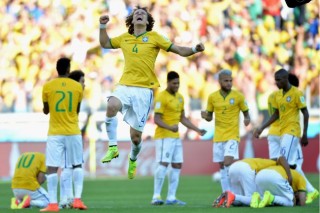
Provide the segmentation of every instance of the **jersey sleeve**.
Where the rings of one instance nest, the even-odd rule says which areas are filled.
[[[248,111],[249,109],[246,101],[243,95],[241,94],[239,95],[240,103],[239,101],[241,111],[244,112]]]
[[[307,108],[306,107],[306,103],[305,98],[302,92],[300,91],[298,91],[297,96],[297,103],[296,103],[299,109]]]
[[[46,83],[43,87],[42,92],[42,101],[44,102],[48,102],[47,87]]]
[[[125,34],[122,34],[122,35],[112,38],[110,38],[110,43],[113,49],[121,48],[120,47],[120,46],[122,39]]]
[[[166,104],[165,101],[164,96],[160,94],[159,95],[155,100],[154,113],[164,114],[162,113],[164,113],[165,105]]]
[[[207,107],[206,111],[210,112],[214,112],[213,99],[213,95],[211,94],[208,99],[207,106]]]
[[[157,46],[162,49],[166,51],[169,51],[171,47],[173,44],[169,39],[164,36],[157,33],[156,34],[155,33],[156,37]]]
[[[273,109],[278,109],[277,101],[276,100],[278,92],[274,92],[276,93],[271,93],[273,94],[271,98],[270,99],[270,107]]]

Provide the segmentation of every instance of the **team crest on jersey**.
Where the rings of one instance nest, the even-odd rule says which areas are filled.
[[[290,102],[291,101],[291,97],[289,95],[286,99],[287,102]]]
[[[305,103],[305,99],[304,96],[300,96],[300,101],[301,103]]]
[[[230,104],[233,105],[234,105],[235,100],[233,99],[235,98],[231,98],[229,101]]]
[[[149,39],[148,36],[144,36],[142,39],[143,42],[148,42]]]

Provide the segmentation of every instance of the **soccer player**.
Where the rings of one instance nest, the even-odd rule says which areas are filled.
[[[11,199],[11,209],[18,209],[32,207],[44,208],[48,205],[49,199],[47,191],[40,186],[45,182],[46,178],[45,175],[46,171],[45,160],[45,155],[41,153],[35,152],[26,152],[19,157],[15,167],[14,175],[12,181],[12,190],[15,197]]]
[[[177,199],[176,196],[176,192],[178,187],[180,174],[183,161],[183,153],[182,142],[179,136],[178,126],[180,122],[186,127],[195,131],[202,135],[206,134],[206,130],[200,129],[193,124],[191,122],[185,115],[184,108],[184,98],[178,91],[180,84],[179,74],[171,70],[167,75],[167,88],[158,95],[155,100],[155,105],[154,109],[155,113],[154,120],[156,125],[157,125],[154,138],[156,145],[156,160],[158,164],[154,176],[154,192],[151,204],[154,205],[161,205],[164,203],[161,197],[161,192],[167,170],[168,165],[171,164],[171,170],[169,174],[169,187],[166,202],[167,205],[186,205],[186,203]]]
[[[215,112],[215,126],[213,150],[213,162],[218,162],[220,166],[222,191],[224,192],[231,189],[230,188],[228,173],[229,166],[233,163],[234,160],[239,158],[238,144],[240,140],[239,133],[239,117],[240,109],[243,113],[244,117],[244,124],[247,126],[250,122],[249,110],[244,97],[240,92],[231,89],[232,87],[232,72],[229,70],[221,70],[219,73],[219,82],[221,89],[212,93],[208,98],[206,111],[201,111],[201,117],[207,121],[211,121],[213,117],[213,112]]]
[[[260,193],[256,192],[252,195],[251,203],[250,206],[254,208],[262,208],[268,206],[274,205],[281,206],[291,206],[298,205],[302,206],[305,205],[306,195],[306,182],[304,177],[299,173],[295,170],[291,169],[292,179],[292,185],[289,184],[287,175],[283,167],[279,166],[273,166],[266,168],[257,173],[255,182]],[[263,193],[263,197],[262,201],[260,197]],[[294,203],[294,196],[296,201]]]
[[[61,58],[57,61],[56,68],[58,72],[58,77],[48,82],[44,85],[42,93],[43,105],[43,110],[44,114],[50,114],[49,128],[46,149],[47,182],[48,193],[50,202],[47,208],[41,209],[42,212],[51,211],[60,211],[57,202],[57,188],[58,180],[57,171],[62,162],[63,155],[65,157],[65,161],[66,167],[73,169],[73,176],[75,192],[75,198],[73,204],[73,208],[78,209],[88,209],[81,200],[81,196],[83,188],[83,171],[82,167],[83,159],[83,147],[81,133],[78,124],[78,115],[83,94],[83,89],[81,84],[67,77],[70,71],[70,59],[66,58]]]
[[[136,163],[137,157],[141,149],[141,136],[149,114],[153,99],[153,88],[159,87],[159,83],[154,71],[155,62],[160,49],[178,54],[184,57],[190,56],[198,52],[204,51],[204,45],[200,43],[193,47],[186,47],[175,45],[168,39],[156,32],[152,31],[154,24],[154,20],[151,14],[144,8],[138,6],[126,19],[126,25],[129,31],[118,36],[110,39],[106,31],[106,25],[109,21],[109,15],[102,15],[100,18],[100,43],[103,48],[110,49],[114,49],[121,48],[124,55],[125,63],[124,70],[118,86],[108,99],[108,104],[106,112],[106,127],[109,140],[109,147],[105,156],[101,159],[102,163],[110,162],[114,158],[118,157],[119,153],[117,146],[117,126],[118,122],[116,116],[119,111],[124,115],[124,120],[130,125],[131,151],[128,157],[129,164],[128,169],[128,178],[133,179],[136,174]]]
[[[233,163],[230,167],[229,170],[230,183],[231,191],[227,191],[222,193],[213,203],[212,207],[225,207],[229,208],[231,204],[237,206],[241,205],[250,206],[251,198],[252,194],[257,191],[255,183],[256,173],[263,169],[271,166],[280,165],[284,168],[288,177],[288,182],[292,184],[292,178],[289,165],[284,157],[280,156],[278,159],[274,160],[258,158],[249,158],[243,159]]]
[[[62,159],[61,171],[60,178],[60,198],[59,207],[60,209],[65,208],[71,207],[73,203],[74,197],[72,184],[73,168],[71,167],[72,168],[67,167],[66,163],[64,160],[66,156],[65,155]],[[83,89],[85,88],[85,74],[80,70],[75,70],[71,72],[70,73],[68,77],[80,83],[81,84]]]
[[[309,116],[308,111],[306,105],[305,99],[302,92],[296,87],[290,84],[288,78],[288,72],[284,69],[280,69],[275,73],[275,77],[276,85],[280,90],[276,93],[272,103],[271,104],[274,109],[274,112],[270,118],[261,127],[256,129],[254,132],[255,137],[258,138],[264,129],[270,125],[278,119],[280,124],[281,145],[281,155],[285,156],[288,162],[292,168],[296,168],[297,154],[297,149],[299,141],[301,134],[300,123],[299,110],[301,111],[304,117],[304,121],[303,132],[302,136],[301,141],[302,146],[307,146],[308,144],[307,132]]]
[[[280,122],[279,119],[278,119],[270,125],[270,126],[267,139],[268,139],[269,157],[271,159],[275,159],[280,156],[281,144]],[[306,203],[308,204],[318,197],[319,193],[311,184],[308,180],[304,174],[302,170],[303,156],[303,154],[300,143],[297,143],[297,153],[296,158],[297,156],[296,166],[297,164],[296,170],[305,178],[307,185],[307,198]],[[275,110],[272,106],[275,100],[276,95],[278,91],[274,91],[276,92],[271,93],[268,98],[268,109],[270,117],[274,112]],[[299,87],[299,80],[296,75],[289,73],[288,74],[288,80],[291,85],[297,87]]]

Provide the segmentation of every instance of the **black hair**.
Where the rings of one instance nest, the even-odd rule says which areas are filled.
[[[290,84],[296,87],[299,87],[299,80],[297,76],[295,74],[289,73],[288,75],[288,79]]]
[[[174,71],[169,71],[171,72],[168,72],[167,76],[167,80],[168,82],[174,79],[175,79],[179,78],[179,74],[178,73]]]
[[[69,74],[67,73],[71,70],[70,69],[71,60],[68,58],[62,57],[64,58],[60,58],[57,62],[56,66],[56,70],[58,71],[59,76]]]
[[[74,70],[76,71],[72,71],[69,75],[68,77],[78,82],[80,81],[81,77],[84,77],[85,76],[84,72],[83,72],[80,70]]]
[[[280,69],[274,73],[276,74],[274,75],[287,76],[288,76],[288,71],[282,68]]]
[[[145,30],[150,31],[152,31],[154,24],[155,21],[151,14],[147,11],[147,7],[141,7],[138,5],[132,12],[129,16],[128,15],[126,19],[125,23],[126,21],[126,25],[128,28],[128,33],[132,35],[134,32],[134,24],[132,24],[133,17],[133,13],[134,14],[136,10],[141,9],[147,12],[148,20],[147,29]]]

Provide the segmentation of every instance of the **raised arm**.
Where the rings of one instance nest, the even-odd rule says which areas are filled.
[[[181,55],[179,56],[187,57],[192,55],[198,52],[200,52],[204,51],[205,48],[203,44],[201,43],[198,44],[194,47],[187,47],[175,45],[173,44],[170,50],[172,52]]]
[[[109,37],[106,31],[106,26],[109,21],[109,16],[107,15],[102,15],[99,20],[100,22],[100,28],[99,39],[101,47],[108,49],[112,48]]]

